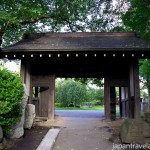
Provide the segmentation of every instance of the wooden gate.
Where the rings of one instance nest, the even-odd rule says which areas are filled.
[[[31,95],[32,99],[32,103],[35,105],[36,115],[36,116],[41,117],[47,118],[49,119],[53,119],[54,117],[54,99],[55,83],[55,76],[51,75],[52,76],[32,76],[32,91]]]

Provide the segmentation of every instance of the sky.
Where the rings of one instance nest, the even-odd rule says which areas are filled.
[[[11,61],[7,61],[5,65],[5,67],[9,70],[13,72],[18,72],[19,70],[19,64],[15,63],[17,62]]]

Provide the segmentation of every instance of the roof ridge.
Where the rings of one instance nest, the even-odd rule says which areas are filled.
[[[111,37],[109,36],[126,36],[130,37],[129,36],[133,37],[137,36],[137,33],[135,32],[55,32],[57,33],[52,32],[49,32],[45,33],[28,33],[24,34],[23,39],[32,39],[39,38],[43,36],[56,37],[96,37],[107,36]]]

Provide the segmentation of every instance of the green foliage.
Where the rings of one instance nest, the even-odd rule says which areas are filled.
[[[85,102],[86,94],[86,86],[80,83],[81,82],[76,82],[73,80],[70,79],[66,80],[62,81],[64,82],[59,82],[56,89],[56,101],[61,103],[62,107],[70,107],[68,106],[79,107],[83,102],[84,100]]]
[[[90,102],[94,105],[103,105],[104,101],[104,90],[99,88],[100,89],[88,88],[87,93],[87,101]]]
[[[81,22],[85,20],[86,16],[90,9],[94,7],[94,2],[91,0],[71,0],[73,1],[67,0],[14,0],[1,0],[0,3],[0,36],[3,35],[6,43],[7,44],[11,41],[11,42],[15,42],[16,40],[20,40],[20,39],[25,32],[30,32],[37,31],[35,32],[44,31],[42,30],[56,31],[54,32],[60,31],[62,27],[66,26],[69,31],[83,31],[84,27],[81,26]],[[45,30],[45,25],[47,27]]]
[[[79,81],[75,81],[75,79],[67,79],[62,81],[56,82],[56,103],[55,103],[57,107],[63,106],[61,107],[71,107],[69,106],[77,107],[79,106],[88,104],[93,105],[103,105],[104,99],[104,90],[101,88],[97,88],[99,89],[92,88],[87,86],[88,83],[84,84],[83,83]]]
[[[87,85],[88,83],[93,84],[94,84],[99,87],[102,87],[103,85],[103,80],[102,82],[103,78],[72,78],[76,81],[78,81],[82,83]]]
[[[130,0],[130,7],[128,11],[122,16],[123,21],[126,27],[129,31],[134,31],[138,32],[143,39],[150,41],[150,7],[150,1],[148,0],[142,0],[144,1],[138,0]],[[140,60],[140,76],[142,77],[144,85],[148,88],[150,88],[150,60]]]
[[[30,0],[0,0],[0,38],[3,38],[3,46],[5,46],[16,42],[22,38],[24,33],[33,32],[56,32],[64,30],[68,32],[72,32],[83,31],[81,32],[90,31],[118,31],[123,30],[122,26],[122,22],[120,16],[121,16],[121,12],[124,8],[127,0],[121,0],[114,6],[113,0],[70,0]]]
[[[136,31],[140,33],[141,37],[145,39],[150,40],[150,21],[149,23],[150,17],[150,1],[148,0],[130,0],[130,7],[128,11],[124,14],[122,18],[126,27],[127,29],[128,27],[128,30],[132,31]]]
[[[148,59],[144,59],[146,60],[140,60],[140,75],[144,80],[143,81],[144,85],[148,88],[150,88],[150,60]]]
[[[24,92],[24,88],[22,83],[21,82],[19,75],[15,73],[11,73],[11,72],[4,68],[0,68],[0,125],[4,130],[5,131],[9,129],[12,126],[18,121],[20,117],[21,111],[20,105],[23,97]]]
[[[124,31],[124,28],[122,23],[121,14],[125,12],[127,10],[128,4],[128,0],[120,0],[116,2],[113,0],[94,0],[95,4],[95,5],[94,9],[91,9],[90,12],[90,19],[86,22],[87,26],[87,30],[99,32],[100,30],[100,32],[119,31]]]

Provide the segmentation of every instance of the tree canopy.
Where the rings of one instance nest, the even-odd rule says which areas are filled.
[[[28,31],[30,32],[34,30],[41,30],[46,26],[50,29],[48,30],[55,31],[60,30],[61,27],[67,25],[71,31],[78,30],[83,31],[83,27],[80,27],[80,22],[87,18],[86,17],[86,16],[89,10],[89,9],[93,7],[93,4],[92,0],[71,0],[73,1],[65,0],[23,0],[25,1],[19,0],[1,0],[0,3],[0,34],[1,36],[5,36],[5,41],[7,41],[7,38],[11,36],[11,39],[20,38],[21,34]]]
[[[146,40],[150,41],[150,14],[150,1],[148,0],[142,0],[144,1],[138,0],[130,0],[130,8],[128,10],[122,17],[124,24],[125,25],[127,30],[131,31],[135,31],[139,33],[141,37],[142,38]],[[148,88],[149,96],[149,101],[150,99],[150,60],[146,59],[144,60],[140,60],[140,75],[144,80],[144,85]]]
[[[114,3],[113,0],[83,0],[41,0],[0,0],[0,39],[3,39],[3,44],[7,45],[15,42],[21,39],[23,34],[27,32],[34,32],[32,31],[40,32],[44,32],[49,31],[53,32],[62,31],[68,31],[73,32],[82,31],[80,32],[87,31],[103,31],[118,30],[122,30],[121,24],[120,13],[125,7],[126,1],[120,0],[119,3]]]
[[[126,13],[124,14],[122,18],[127,29],[127,30],[131,31],[135,31],[139,32],[141,37],[145,39],[150,41],[150,14],[149,16],[150,12],[150,1],[148,0],[130,0],[130,7]]]

